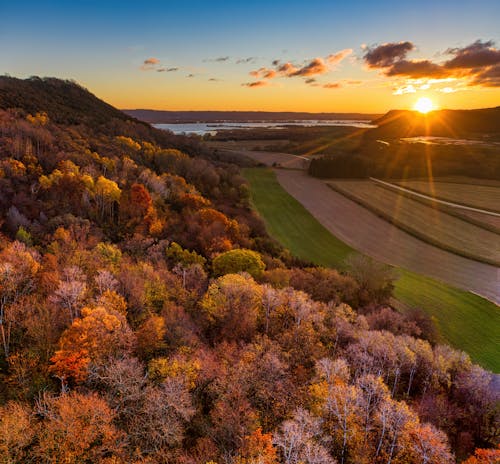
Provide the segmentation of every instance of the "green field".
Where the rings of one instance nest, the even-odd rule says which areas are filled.
[[[484,229],[418,201],[412,199],[393,190],[381,187],[369,180],[352,181],[348,180],[336,180],[328,183],[331,188],[351,199],[408,233],[424,241],[440,248],[474,260],[500,267],[500,235]]]
[[[396,283],[395,296],[404,304],[413,307],[419,307],[435,318],[441,336],[453,346],[467,352],[473,360],[496,373],[500,373],[500,310],[497,305],[471,293],[457,289],[431,278],[419,275],[406,270],[398,269],[400,277]],[[242,172],[250,184],[252,203],[265,222],[269,233],[298,257],[312,261],[320,265],[342,268],[344,260],[354,250],[334,236],[325,228],[298,202],[281,187],[270,169],[246,169]]]

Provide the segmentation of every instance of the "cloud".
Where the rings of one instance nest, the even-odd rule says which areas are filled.
[[[157,72],[175,72],[179,70],[181,68],[175,67],[166,68],[162,67],[157,69]]]
[[[160,63],[160,60],[156,58],[152,57],[145,60],[144,60],[143,64],[146,65],[156,65]]]
[[[160,64],[160,60],[154,57],[151,57],[144,60],[142,65],[140,69],[144,71],[150,71],[156,69]]]
[[[263,87],[269,85],[269,82],[267,81],[259,80],[261,81],[250,82],[244,83],[240,85],[250,88],[256,88]]]
[[[315,84],[317,82],[315,78],[307,78],[305,81],[306,84]]]
[[[278,72],[274,70],[269,68],[261,67],[263,68],[257,69],[259,70],[252,71],[249,73],[252,77],[259,78],[271,79],[277,76]]]
[[[331,65],[335,65],[339,63],[345,58],[353,53],[353,49],[345,49],[333,54],[327,56],[326,61]]]
[[[488,68],[475,75],[471,83],[473,85],[478,85],[486,87],[500,87],[500,65],[496,65]]]
[[[386,70],[385,74],[388,76],[405,76],[413,78],[431,77],[440,78],[450,75],[450,71],[438,64],[436,64],[428,60],[400,60],[395,62]]]
[[[410,84],[402,86],[394,89],[393,94],[394,95],[401,95],[411,93],[416,93],[416,89],[415,89],[414,85]]]
[[[454,69],[458,68],[467,69],[491,66],[500,64],[500,50],[493,47],[494,43],[493,41],[482,42],[479,40],[463,48],[457,48],[449,49],[445,52],[455,56],[444,63],[444,66],[449,69]]]
[[[290,77],[303,76],[311,76],[325,74],[329,69],[325,62],[324,58],[315,58],[306,65],[298,69],[291,71],[286,74]]]
[[[213,58],[209,58],[202,61],[205,62],[212,62],[221,63],[226,62],[230,60],[230,57],[228,56],[221,56],[219,57]]]
[[[195,76],[195,74],[191,74],[193,73],[189,74],[185,77],[190,78],[194,78]]]
[[[396,61],[404,59],[408,53],[415,48],[414,44],[408,41],[403,42],[393,43],[387,43],[374,47],[368,47],[363,59],[370,68],[386,68],[392,66]]]
[[[220,82],[221,80],[222,79],[214,78],[209,78],[208,81],[211,82]]]
[[[340,83],[336,82],[337,83],[329,83],[322,85],[323,88],[328,89],[337,89],[342,87]]]
[[[248,57],[246,58],[241,58],[236,60],[236,64],[243,64],[252,63],[256,61],[258,59],[255,57]]]
[[[304,77],[311,78],[304,81],[309,85],[315,85],[315,81],[310,79],[314,77],[328,73],[336,65],[353,52],[353,49],[345,49],[329,55],[326,58],[318,57],[311,59],[303,65],[298,65],[288,61],[282,62],[278,59],[273,60],[270,67],[262,67],[249,73],[253,77],[260,80],[268,79],[272,79],[280,77]]]
[[[363,58],[369,68],[382,70],[383,74],[389,77],[403,77],[407,79],[443,79],[447,78],[464,80],[470,86],[500,87],[500,50],[496,48],[494,42],[477,40],[471,44],[461,48],[449,48],[444,52],[452,57],[440,64],[427,59],[418,60],[412,59],[407,59],[407,54],[416,48],[412,42],[387,43],[379,46],[368,48]],[[397,94],[405,93],[402,86]]]

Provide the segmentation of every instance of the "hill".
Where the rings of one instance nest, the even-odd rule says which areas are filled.
[[[100,124],[106,124],[109,120],[116,119],[123,121],[130,121],[139,122],[101,100],[74,81],[62,80],[55,78],[47,78],[33,77],[24,80],[0,75],[0,108],[4,109],[11,108],[21,108],[26,112],[34,114],[43,110],[55,123],[70,124],[87,124],[94,127]]]
[[[500,106],[494,108],[467,110],[438,110],[423,114],[417,111],[399,110],[392,110],[372,122],[379,126],[366,132],[365,137],[371,139],[393,139],[405,137],[426,136],[438,136],[460,138],[479,136],[481,137],[489,135],[498,137],[500,133]]]
[[[188,123],[201,121],[206,122],[237,121],[280,121],[303,120],[372,120],[380,115],[357,113],[320,113],[298,112],[274,112],[252,111],[164,111],[144,109],[125,109],[123,112],[138,119],[154,124],[159,123]]]

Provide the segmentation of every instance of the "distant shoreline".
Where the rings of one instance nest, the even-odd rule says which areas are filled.
[[[298,112],[276,112],[254,111],[168,111],[141,109],[125,109],[121,110],[128,115],[151,124],[196,123],[200,122],[211,123],[234,122],[259,122],[264,121],[285,122],[301,120],[307,121],[314,120],[318,121],[347,120],[370,121],[381,117],[381,114],[349,113],[320,113]]]

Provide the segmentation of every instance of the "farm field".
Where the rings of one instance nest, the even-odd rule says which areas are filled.
[[[420,307],[435,318],[440,332],[444,339],[457,348],[465,350],[476,362],[496,372],[500,372],[500,337],[497,329],[500,324],[500,309],[496,304],[470,292],[458,289],[443,282],[398,267],[400,277],[396,283],[395,297],[407,306]],[[270,234],[286,247],[295,255],[322,265],[340,268],[344,267],[344,259],[355,250],[330,232],[332,227],[325,228],[310,212],[281,186],[272,170],[258,169],[244,169],[244,175],[250,184],[253,205],[263,218]],[[494,292],[495,268],[451,255],[428,245],[422,244],[427,248],[432,248],[433,252],[415,248],[415,261],[428,259],[428,269],[439,269],[438,263],[444,263],[444,276],[456,273],[460,269],[464,270],[464,275],[455,274],[455,280],[466,282],[467,275],[476,277],[478,287],[483,282],[490,282]],[[280,182],[288,181],[287,190],[290,186],[290,177],[308,179],[323,186],[325,190],[318,193],[323,197],[327,191],[336,194],[319,180],[310,178],[301,172],[279,170]],[[357,214],[359,206],[354,203],[354,217],[357,221],[357,227],[364,227],[364,219]],[[344,237],[356,235],[339,229]],[[382,230],[382,236],[391,237],[387,230]],[[305,185],[306,191],[311,191],[313,184]],[[374,249],[367,241],[361,246]],[[375,236],[375,241],[380,242],[379,236]],[[410,236],[409,239],[422,243]],[[473,266],[464,269],[468,263]],[[394,262],[389,260],[381,259],[386,262]],[[319,203],[314,199],[314,204]],[[330,219],[335,222],[335,217]]]
[[[458,214],[466,220],[472,221],[476,222],[482,226],[494,231],[500,234],[500,217],[484,214],[479,212],[462,210]]]
[[[483,185],[481,180],[477,179],[477,184],[468,183],[446,182],[435,181],[432,183],[425,181],[409,180],[396,182],[397,184],[406,188],[443,200],[453,202],[464,205],[496,212],[500,212],[500,186],[490,185]]]
[[[412,235],[435,246],[468,258],[473,259],[500,267],[500,235],[484,229],[446,213],[440,209],[436,209],[392,190],[378,186],[373,181],[351,181],[338,180],[327,183],[335,190],[360,204],[384,219]]]

